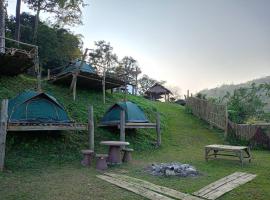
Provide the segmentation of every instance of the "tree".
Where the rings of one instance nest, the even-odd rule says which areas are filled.
[[[168,87],[169,89],[172,93],[174,99],[176,99],[176,100],[181,98],[181,88],[180,88],[177,86],[170,86]]]
[[[162,85],[166,83],[166,81],[158,81],[152,78],[151,78],[147,75],[143,75],[142,78],[141,77],[138,81],[139,85],[139,89],[138,87],[139,94],[143,95],[146,91],[156,83],[158,83]]]
[[[267,84],[263,84],[259,85],[252,84],[250,88],[241,88],[234,90],[233,94],[227,93],[223,99],[227,102],[228,107],[229,119],[236,123],[243,123],[247,122],[249,118],[254,118],[259,119],[263,116],[264,112],[263,108],[264,108],[265,104],[262,100],[263,93],[269,93],[269,89]]]
[[[0,0],[0,53],[4,53],[5,51],[5,38],[4,40],[5,36],[5,19],[6,15],[5,12],[6,14],[5,9],[5,4],[4,0]]]
[[[65,65],[69,62],[81,56],[82,43],[81,36],[72,34],[68,29],[62,28],[58,26],[52,26],[47,24],[43,22],[39,22],[39,26],[38,31],[39,36],[37,40],[37,44],[39,47],[39,55],[40,63],[44,69],[51,69]],[[35,16],[25,13],[21,13],[21,41],[27,43],[31,43],[32,39],[33,27],[32,25],[35,20]],[[15,30],[16,19],[13,17],[9,17],[6,24],[7,35],[10,37],[14,36]]]
[[[21,14],[20,16],[21,4],[21,0],[17,0],[16,7],[16,20],[15,35],[15,40],[20,41],[20,18]]]
[[[105,87],[106,79],[106,74],[110,72],[114,65],[118,63],[118,59],[116,55],[112,53],[113,48],[110,44],[103,40],[95,42],[95,43],[96,48],[90,53],[89,54],[90,58],[89,62],[97,69],[98,73],[102,73],[103,79],[102,83],[103,89],[103,102],[105,105],[105,95],[106,85]]]
[[[138,62],[132,57],[125,56],[121,61],[120,63],[121,63],[115,70],[116,74],[117,72],[119,76],[124,75],[123,77],[126,85],[129,83],[135,85],[135,92],[133,89],[133,93],[137,94],[138,82],[138,76],[141,72],[141,70],[138,65]],[[125,91],[127,94],[127,88],[126,86]],[[123,74],[120,74],[121,73]]]
[[[81,24],[81,18],[82,14],[81,7],[85,6],[85,5],[82,0],[24,0],[24,2],[28,4],[29,8],[35,11],[36,13],[33,35],[33,43],[36,43],[38,30],[40,12],[43,11],[49,13],[54,14],[57,22],[60,23],[71,25],[76,24]]]

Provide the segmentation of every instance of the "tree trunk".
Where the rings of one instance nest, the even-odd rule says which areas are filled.
[[[37,14],[36,12],[36,14],[34,27],[33,40],[33,44],[36,44],[37,42],[37,36],[38,32],[37,34],[38,30],[39,21],[40,7],[40,0],[38,2]]]
[[[20,14],[21,4],[21,0],[17,0],[16,9],[16,20],[15,35],[15,40],[20,41]]]
[[[5,36],[5,15],[6,17],[5,12],[5,4],[4,0],[0,0],[0,51],[1,53],[5,53],[5,38],[4,40]]]

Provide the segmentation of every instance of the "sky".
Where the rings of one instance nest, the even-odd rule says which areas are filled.
[[[121,58],[125,56],[131,56],[137,60],[143,72],[153,78],[167,81],[167,85],[181,88],[183,94],[188,89],[194,93],[206,88],[211,88],[226,84],[235,84],[270,75],[270,0],[264,0],[90,0],[85,0],[88,5],[83,10],[83,26],[68,27],[72,32],[83,35],[84,47],[93,48],[94,41],[101,40],[107,40],[114,48],[114,52]],[[8,0],[8,14],[15,14],[15,0]],[[22,11],[27,11],[26,5],[22,5]],[[42,19],[46,20],[48,14],[43,14]]]

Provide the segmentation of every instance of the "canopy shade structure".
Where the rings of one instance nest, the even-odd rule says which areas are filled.
[[[85,62],[84,60],[82,64],[80,63],[83,61],[78,60],[71,62],[70,63],[70,64],[64,68],[58,73],[50,77],[50,82],[54,83],[55,84],[61,84],[69,86],[72,82],[73,76],[75,73],[77,76],[77,81],[76,85],[82,88],[98,90],[102,90],[102,85],[103,77],[97,73],[94,67],[90,64]],[[106,84],[106,89],[118,88],[126,83],[118,78],[107,75],[105,80]]]
[[[40,93],[33,91],[27,91],[18,95],[14,98],[9,100],[8,113],[8,119],[10,123],[70,123],[71,121],[68,116],[62,105],[52,96],[45,93]]]
[[[166,88],[162,85],[158,83],[155,84],[147,90],[144,94],[145,97],[152,100],[156,100],[162,98],[162,95],[165,95],[165,101],[169,100],[169,94],[173,94],[172,93],[169,89]]]
[[[141,109],[135,104],[129,101],[125,102],[119,102],[110,107],[106,113],[105,114],[101,121],[101,125],[118,125],[120,122],[120,116],[121,110],[124,110],[125,112],[125,122],[128,123],[148,123],[149,121],[146,117],[142,109]]]

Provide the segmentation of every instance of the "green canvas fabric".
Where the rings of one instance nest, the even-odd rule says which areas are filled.
[[[91,73],[94,73],[95,75],[96,71],[95,68],[92,67],[92,65],[85,62],[84,62],[81,67],[81,61],[79,60],[75,61],[74,61],[69,64],[66,68],[64,68],[60,74],[64,74],[72,72],[74,72],[78,67],[81,72]]]
[[[118,124],[120,121],[120,116],[121,110],[125,110],[125,120],[126,122],[141,123],[145,123],[149,122],[144,113],[137,105],[133,103],[128,101],[129,102],[119,102],[113,105],[105,114],[101,121],[102,124]]]
[[[9,100],[8,113],[10,122],[27,122],[50,123],[66,123],[70,122],[70,120],[62,105],[52,96],[45,93],[40,93],[32,91],[27,91],[18,95],[14,98]]]

